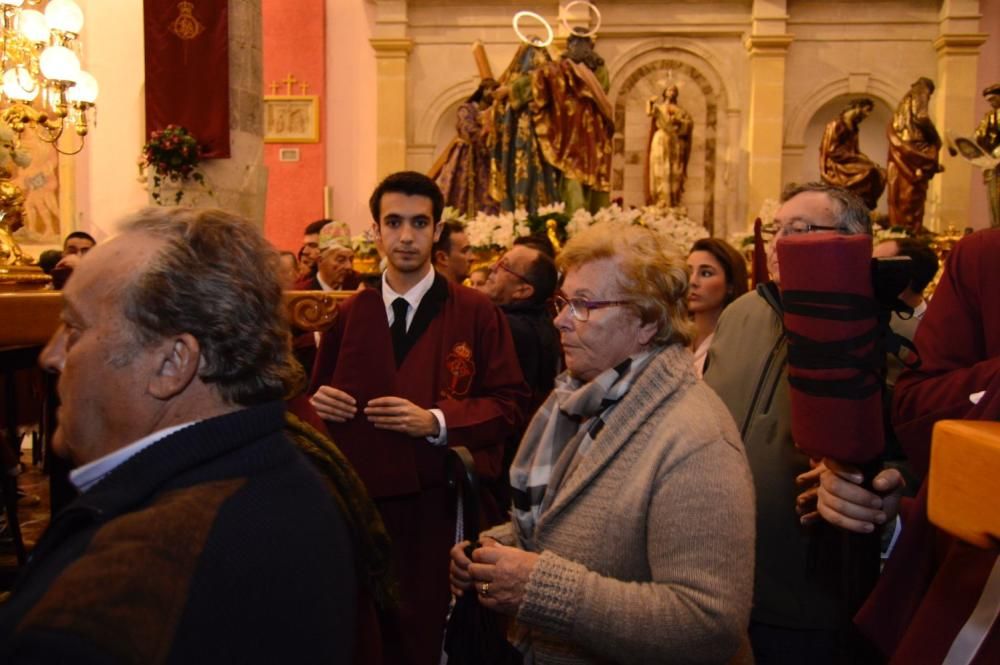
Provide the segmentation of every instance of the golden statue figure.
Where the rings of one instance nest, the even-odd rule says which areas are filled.
[[[874,107],[872,99],[862,98],[852,101],[835,119],[830,121],[826,126],[820,147],[820,173],[822,181],[828,184],[842,187],[858,195],[870,210],[874,210],[886,184],[886,171],[859,150],[859,133],[860,123],[869,116]]]
[[[983,90],[983,95],[992,107],[983,118],[975,133],[976,143],[991,157],[1000,159],[1000,82],[990,86]],[[991,216],[991,226],[1000,228],[1000,164],[990,169],[984,169],[983,175],[987,190]]]
[[[23,226],[23,213],[25,200],[23,191],[9,180],[11,174],[6,168],[0,167],[0,266],[18,266],[31,264],[29,260],[24,256],[20,247],[14,238],[13,233]]]
[[[679,92],[676,85],[670,85],[658,96],[650,98],[647,102],[646,113],[652,118],[646,175],[647,203],[662,206],[676,207],[680,205],[683,195],[692,140],[693,117],[677,103]]]
[[[916,233],[923,229],[924,208],[930,178],[944,169],[938,162],[938,155],[942,144],[941,139],[929,115],[929,101],[934,89],[934,82],[927,78],[922,77],[913,83],[910,90],[901,100],[887,129],[889,145],[887,165],[887,198],[890,226],[902,226]]]

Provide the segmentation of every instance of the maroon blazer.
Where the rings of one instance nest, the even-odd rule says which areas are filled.
[[[483,295],[437,275],[429,292],[423,298],[410,325],[400,366],[396,361],[381,291],[367,288],[341,304],[340,314],[321,340],[309,394],[322,385],[332,385],[354,396],[360,411],[347,423],[326,422],[326,429],[357,470],[380,511],[393,544],[394,567],[400,579],[401,607],[383,617],[382,631],[385,663],[422,665],[438,661],[448,601],[448,553],[455,537],[455,498],[445,487],[446,446],[434,446],[425,439],[373,428],[361,410],[370,399],[381,396],[401,396],[424,408],[440,408],[446,419],[448,445],[470,448],[481,477],[488,483],[501,473],[505,441],[521,426],[530,393],[524,382],[505,315]],[[484,522],[495,524],[500,516],[487,491],[480,492]],[[312,411],[304,399],[295,406]]]
[[[355,466],[373,498],[410,494],[444,484],[445,452],[425,439],[375,429],[360,412],[366,402],[375,397],[391,395],[405,398],[426,409],[439,408],[445,416],[449,446],[463,446],[471,449],[482,479],[495,480],[501,472],[504,440],[522,425],[530,394],[522,375],[507,322],[502,312],[478,291],[451,283],[438,274],[415,314],[407,336],[408,348],[401,365],[396,368],[390,332],[381,293],[367,288],[343,303],[339,315],[321,340],[309,391],[310,395],[322,385],[335,386],[358,399],[359,412],[349,423],[326,423],[330,435]]]

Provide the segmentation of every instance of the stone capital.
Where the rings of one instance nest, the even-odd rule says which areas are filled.
[[[988,34],[980,33],[970,33],[958,34],[952,33],[950,34],[941,34],[934,42],[934,47],[939,55],[961,55],[978,56],[981,45],[988,39]]]
[[[744,45],[751,56],[780,57],[784,57],[787,53],[788,47],[794,41],[794,36],[790,34],[782,35],[748,35],[744,41]]]
[[[410,39],[391,39],[373,38],[368,41],[376,53],[376,59],[389,58],[406,58],[413,48],[413,41]]]

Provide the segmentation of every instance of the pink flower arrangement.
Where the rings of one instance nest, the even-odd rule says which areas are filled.
[[[144,173],[147,168],[153,171],[152,197],[156,203],[162,205],[161,186],[166,179],[177,184],[192,180],[206,188],[204,176],[198,169],[202,154],[202,148],[192,134],[182,126],[171,124],[164,129],[153,131],[148,142],[144,145],[139,162],[140,173]],[[178,189],[174,197],[175,204],[179,204],[183,197],[183,189]]]

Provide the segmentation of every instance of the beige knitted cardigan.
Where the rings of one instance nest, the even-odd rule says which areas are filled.
[[[586,456],[564,477],[573,450],[558,460],[549,489],[557,488],[535,527],[540,556],[527,584],[517,620],[528,631],[537,665],[601,663],[725,663],[744,645],[752,595],[754,556],[754,501],[751,477],[737,429],[726,407],[706,385],[695,378],[690,351],[675,344],[658,353],[611,415]],[[485,533],[509,545],[517,545],[511,523]]]

